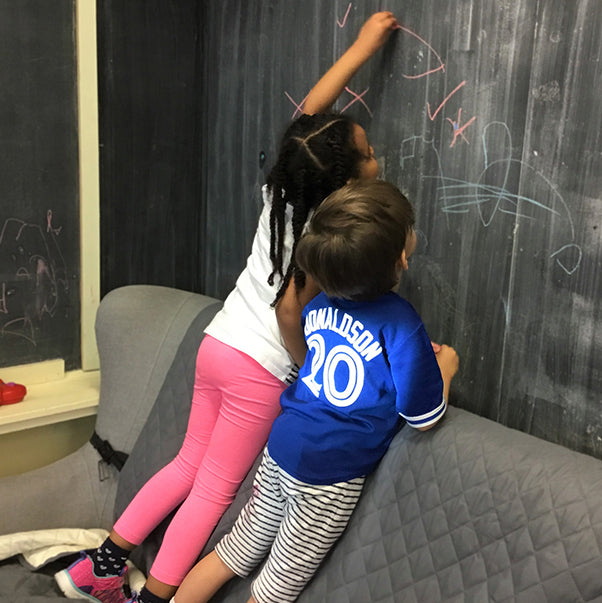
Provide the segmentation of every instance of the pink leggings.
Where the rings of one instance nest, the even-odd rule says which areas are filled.
[[[242,481],[265,444],[273,422],[280,411],[280,395],[286,385],[249,356],[230,347],[209,336],[204,337],[198,352],[192,405],[185,440],[176,458],[151,478],[138,493],[115,524],[114,529],[122,537],[133,544],[139,545],[148,535],[178,504],[182,503],[166,531],[162,545],[150,571],[154,578],[168,585],[179,585],[197,558],[220,518],[233,499]]]

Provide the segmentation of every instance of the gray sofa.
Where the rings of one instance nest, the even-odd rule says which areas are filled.
[[[298,601],[305,603],[512,601],[561,603],[602,600],[602,462],[502,426],[451,406],[441,425],[423,434],[403,427],[379,467],[369,480],[349,527]],[[147,478],[176,454],[185,431],[194,375],[195,356],[203,330],[221,303],[201,295],[161,287],[129,286],[110,292],[100,304],[96,325],[101,365],[101,397],[95,432],[115,448],[130,455],[121,472],[104,462],[90,443],[65,459],[37,471],[0,480],[0,534],[58,527],[110,528],[115,518]],[[31,572],[11,559],[0,564],[0,603],[63,602],[49,572]],[[253,469],[204,550],[208,550],[230,527],[249,492]],[[215,596],[215,601],[231,603],[247,601],[249,580],[234,580]],[[159,544],[165,521],[136,553],[134,560],[141,569],[147,569]]]

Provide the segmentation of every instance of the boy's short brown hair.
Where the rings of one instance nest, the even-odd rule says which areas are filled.
[[[397,284],[399,274],[397,264],[406,245],[406,237],[414,226],[414,213],[411,205],[405,196],[392,184],[382,181],[358,181],[346,185],[329,195],[316,210],[310,221],[307,231],[299,241],[296,252],[296,261],[299,268],[311,276],[328,296],[356,300],[367,300],[383,294],[390,290]]]

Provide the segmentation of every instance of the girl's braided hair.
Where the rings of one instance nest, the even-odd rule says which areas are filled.
[[[293,274],[298,287],[304,285],[304,275],[295,269],[295,251],[310,211],[321,203],[329,194],[343,186],[349,179],[358,177],[360,161],[363,157],[353,141],[355,122],[346,116],[330,113],[329,114],[303,115],[291,124],[283,136],[278,159],[267,178],[267,184],[272,196],[272,204],[270,216],[270,257],[273,268],[267,282],[272,285],[277,274],[283,277],[273,305],[277,302],[284,293]],[[283,265],[285,214],[287,204],[292,206],[293,245],[290,263],[285,269]]]

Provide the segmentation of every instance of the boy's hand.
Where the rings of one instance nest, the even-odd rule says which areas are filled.
[[[445,345],[440,345],[440,349],[435,355],[444,381],[449,383],[459,369],[459,358],[456,352],[452,347]]]
[[[391,12],[384,11],[373,14],[366,22],[361,29],[358,35],[356,43],[370,56],[374,54],[378,49],[384,45],[392,31],[399,28],[399,24],[394,16]]]
[[[457,353],[452,347],[442,344],[431,342],[440,371],[443,383],[443,398],[448,405],[451,380],[457,372],[459,368],[459,359]],[[427,431],[437,424],[443,415],[442,413],[436,422],[431,424],[426,427],[418,428],[421,431]]]

